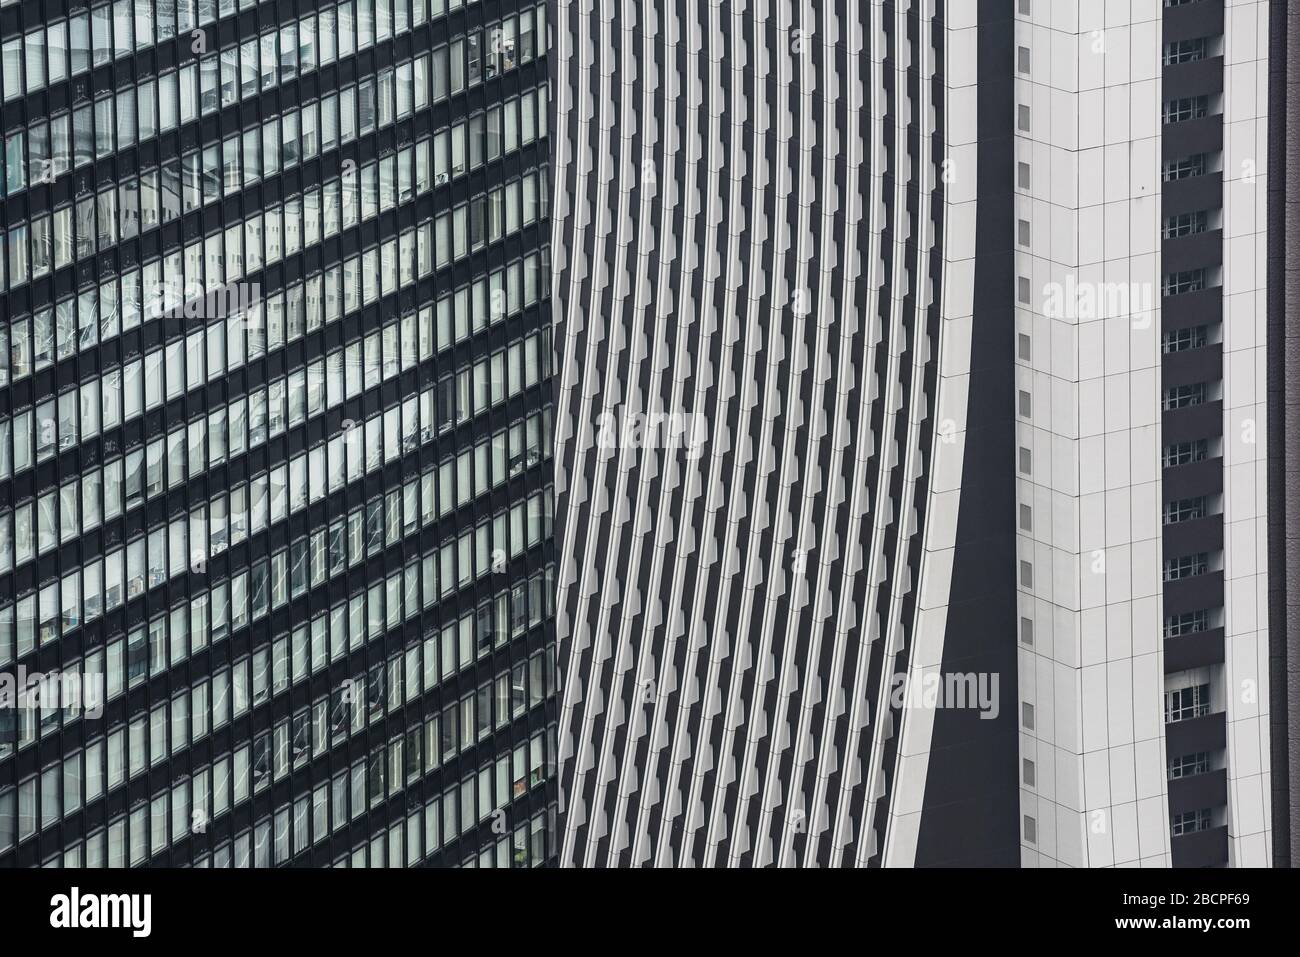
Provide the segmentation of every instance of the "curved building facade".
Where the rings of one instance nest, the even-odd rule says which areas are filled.
[[[1015,669],[990,641],[945,638],[962,616],[987,638],[999,617],[1011,628],[1009,419],[971,423],[977,360],[1010,367],[1010,354],[972,348],[980,251],[998,269],[976,226],[981,166],[1007,145],[981,128],[975,5],[909,4],[601,4],[562,4],[556,14],[554,247],[556,258],[558,620],[563,681],[559,748],[563,794],[562,865],[879,865],[999,854],[1014,862],[1014,734],[994,735],[1015,718],[998,704]],[[977,748],[1002,741],[1008,800],[982,803],[1004,826],[957,847],[921,826],[924,805],[980,801],[951,750],[941,762],[935,752],[973,734]],[[960,718],[907,704],[959,664],[968,705]],[[1008,562],[1004,581],[962,562],[956,544],[985,534]],[[1002,528],[968,512],[962,483],[991,468],[1006,480],[977,510],[1005,514]]]

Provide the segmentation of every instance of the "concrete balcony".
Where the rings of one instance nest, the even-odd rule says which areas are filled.
[[[1223,423],[1222,400],[1215,400],[1198,405],[1162,412],[1162,442],[1167,445],[1173,443],[1216,438],[1222,435]]]
[[[1203,809],[1220,807],[1226,805],[1226,771],[1222,769],[1168,781],[1170,814],[1192,812]]]
[[[1171,466],[1162,470],[1162,500],[1168,502],[1199,495],[1213,495],[1223,492],[1223,461],[1221,457],[1214,457],[1180,466]]]
[[[1202,267],[1208,268],[1221,265],[1223,260],[1223,241],[1222,230],[1216,229],[1193,234],[1162,239],[1161,267],[1163,272],[1168,273],[1189,270]]]
[[[1165,65],[1162,69],[1162,97],[1167,100],[1180,97],[1221,94],[1224,89],[1223,81],[1224,61],[1222,56]]]
[[[1222,287],[1215,286],[1209,288],[1161,298],[1161,326],[1163,331],[1220,323],[1223,319]]]
[[[1223,150],[1223,131],[1222,115],[1210,115],[1161,125],[1162,159],[1167,161],[1178,159],[1200,153],[1214,153]]]
[[[1226,864],[1228,860],[1228,843],[1227,826],[1210,829],[1171,837],[1172,865],[1175,867],[1198,868]]]
[[[1164,615],[1172,615],[1219,607],[1223,605],[1224,588],[1222,571],[1213,571],[1185,579],[1163,583]]]
[[[1166,754],[1174,757],[1204,751],[1208,752],[1224,748],[1226,741],[1225,712],[1216,712],[1199,717],[1165,724]]]
[[[1161,10],[1162,22],[1162,42],[1166,43],[1221,35],[1224,31],[1224,20],[1223,3],[1195,3],[1179,6],[1168,7]]]
[[[1208,552],[1222,551],[1223,545],[1223,521],[1221,515],[1210,515],[1203,518],[1163,525],[1162,530],[1162,543],[1165,557],[1190,554],[1201,551]]]
[[[1162,183],[1162,215],[1167,216],[1205,210],[1221,209],[1223,205],[1223,185],[1221,172],[1212,172],[1201,175]]]
[[[1164,674],[1170,674],[1190,669],[1223,663],[1225,659],[1224,638],[1223,629],[1211,629],[1206,631],[1182,636],[1168,638],[1163,640],[1164,664]]]
[[[1222,343],[1209,343],[1198,348],[1166,354],[1162,357],[1161,368],[1161,381],[1165,388],[1202,382],[1211,382],[1222,378]]]

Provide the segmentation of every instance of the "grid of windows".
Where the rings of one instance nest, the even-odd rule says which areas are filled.
[[[17,719],[17,746],[21,748],[78,720],[97,703],[110,703],[148,680],[190,663],[243,627],[236,595],[233,615],[228,591],[222,595],[200,595],[108,642],[106,647],[69,666],[75,673],[102,677],[105,683],[93,701],[90,695],[73,700],[54,693],[41,697],[42,709],[13,709]],[[355,652],[367,641],[382,641],[385,633],[397,631],[437,600],[438,560],[430,555],[311,618],[274,642],[275,690],[281,690],[305,677],[309,654],[312,673]],[[551,613],[551,566],[543,571],[494,594],[443,632],[441,681],[543,622]],[[425,638],[424,688],[432,688],[439,680],[436,640]],[[274,597],[253,598],[279,609],[285,602],[286,583],[278,580]],[[410,674],[412,658],[419,648],[407,648],[407,685],[419,694],[419,681]],[[254,680],[254,704],[264,700]],[[340,685],[341,690],[352,686],[349,678]],[[292,652],[292,681],[287,666]],[[254,654],[254,662],[270,660]],[[266,616],[264,606],[256,618]],[[207,679],[194,687],[207,687]]]
[[[350,385],[360,390],[362,376],[375,383],[397,376],[402,363],[395,347],[402,337],[397,321],[346,348],[337,350],[310,365],[173,430],[122,457],[113,458],[28,501],[0,513],[0,572],[19,566],[87,531],[130,511],[259,446],[343,402]],[[543,328],[463,367],[451,367],[433,386],[351,426],[248,483],[228,490],[237,496],[232,521],[255,532],[267,525],[267,485],[272,493],[269,521],[274,523],[413,450],[523,394],[549,375],[549,331]],[[59,427],[93,434],[111,406],[86,400],[84,388],[79,412],[76,389],[60,396]],[[495,445],[495,482],[503,481],[525,457],[521,432],[502,433]],[[162,353],[155,372],[136,364],[136,372],[161,393]],[[226,532],[224,517],[205,550],[224,547]],[[532,420],[534,438],[527,455],[535,461],[541,447],[537,420]],[[487,461],[479,466],[479,483],[484,490],[493,481]],[[192,522],[203,524],[202,505],[190,511]],[[13,434],[23,438],[21,425],[31,414],[23,413]],[[23,464],[32,463],[30,444]],[[35,460],[40,461],[43,448],[37,444]],[[45,404],[53,415],[54,399]],[[287,510],[281,497],[288,490]]]
[[[396,124],[505,70],[516,70],[525,60],[492,55],[488,70],[479,65],[479,47],[503,44],[506,20],[488,26],[473,42],[457,41],[287,111],[202,148],[171,157],[143,175],[79,190],[64,203],[57,200],[49,214],[10,224],[3,240],[0,274],[12,289],[198,208],[247,190],[256,184]],[[294,241],[306,242],[323,217],[326,236],[352,225],[396,206],[399,182],[405,196],[413,183],[441,185],[546,132],[545,90],[540,88],[459,120],[400,157],[389,157],[350,173],[286,204],[285,215],[298,215],[282,224],[267,218],[264,251],[259,218],[250,218],[257,235],[245,237],[250,245],[246,266],[253,270],[278,258],[282,243],[292,253]],[[193,65],[171,74],[155,95],[150,80],[99,98],[94,103],[8,133],[5,145],[5,188],[9,194],[36,184],[53,184],[65,173],[199,120],[210,91],[213,111],[235,105],[221,100],[215,79],[199,81]],[[244,256],[227,237],[226,282],[238,277]],[[222,279],[211,249],[205,248],[209,284]],[[186,76],[198,85],[194,96],[184,97]],[[181,83],[179,109],[171,109],[178,75]],[[186,269],[185,281],[203,281],[197,269]],[[544,14],[535,12],[527,20],[544,24]],[[169,282],[180,277],[175,269],[168,269]]]
[[[351,766],[352,785],[333,800],[334,830],[398,796],[460,754],[481,762],[485,751],[478,746],[515,721],[537,711],[555,688],[550,655],[543,649],[442,708],[414,708],[422,692],[473,661],[473,616],[433,634],[364,674],[346,680],[336,692],[279,721],[211,763],[193,758],[201,744],[268,701],[287,702],[292,685],[305,681],[309,671],[327,668],[325,643],[348,642],[348,625],[312,628],[312,636],[295,634],[291,650],[288,637],[210,674],[122,727],[55,762],[0,797],[0,850],[4,850],[86,810],[100,806],[134,781],[150,781],[149,771],[165,762],[192,758],[189,779],[162,788],[150,800],[152,823],[163,830],[149,857],[184,837],[197,820],[205,826],[219,821],[272,784],[307,774],[327,762],[332,748],[361,736],[367,727],[378,730],[379,743],[368,758]],[[545,728],[486,764],[490,774],[477,773],[477,804],[464,821],[469,826],[548,781],[554,762],[550,732]],[[142,635],[138,681],[144,680],[154,637],[151,629],[147,646]],[[535,623],[551,612],[548,604],[533,611]],[[342,653],[336,644],[330,652],[337,661]],[[317,840],[329,833],[317,824]]]
[[[239,0],[238,9],[232,0],[170,0],[118,0],[75,12],[0,43],[0,94],[8,102],[114,61],[126,60],[149,48],[178,38],[188,42],[195,28],[209,28],[267,0]],[[193,49],[206,77],[219,78],[223,103],[232,102],[392,40],[460,8],[478,6],[478,0],[324,0],[315,11],[215,53]],[[544,7],[520,4],[519,15],[489,26],[487,35],[470,33],[461,41],[467,58],[458,77],[469,86],[538,55],[538,38],[545,34]]]
[[[481,5],[474,0],[318,0],[240,18],[255,0],[118,0],[72,8],[1,37],[0,288],[9,290],[0,327],[0,671],[56,666],[84,680],[78,696],[45,688],[0,717],[0,864],[259,866],[306,862],[337,866],[539,866],[549,859],[554,822],[553,599],[547,146],[546,4]]]
[[[245,218],[242,231],[236,225],[192,243],[174,263],[164,263],[166,280],[149,272],[161,266],[146,262],[144,289],[134,271],[122,277],[119,299],[103,312],[98,332],[94,315],[85,315],[68,330],[67,348],[90,345],[118,334],[140,320],[141,302],[160,310],[174,304],[181,295],[271,266],[302,248],[308,248],[524,148],[546,135],[546,90],[543,86],[462,120],[383,159],[370,162]],[[8,228],[4,264],[13,288],[173,222],[185,214],[239,194],[267,178],[329,153],[357,138],[353,129],[338,135],[331,99],[321,104],[298,108],[226,142],[229,148],[215,145],[189,152],[137,175],[128,175]],[[474,242],[494,242],[520,218],[525,226],[544,197],[530,181],[523,211],[508,208],[506,196],[476,198],[469,223],[479,229]],[[66,158],[56,149],[47,160],[45,120],[27,143],[32,168],[48,163],[55,172],[66,168]],[[31,352],[14,347],[14,376],[31,371]]]

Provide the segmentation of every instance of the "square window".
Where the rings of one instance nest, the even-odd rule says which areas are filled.
[[[1019,413],[1023,418],[1031,418],[1031,394],[1027,391],[1020,389],[1018,399]]]
[[[1023,779],[1026,786],[1034,787],[1036,782],[1034,762],[1028,759],[1023,759]]]
[[[1017,241],[1019,245],[1027,247],[1030,245],[1030,225],[1028,220],[1018,220],[1017,235]]]
[[[1028,163],[1020,162],[1017,166],[1017,175],[1018,187],[1026,190],[1030,188],[1030,168]]]
[[[1020,576],[1022,588],[1032,588],[1033,584],[1032,567],[1031,563],[1023,561],[1020,564]]]
[[[1024,837],[1027,842],[1032,843],[1036,843],[1036,822],[1034,818],[1026,815],[1024,818]]]
[[[1030,108],[1026,105],[1017,105],[1017,129],[1027,133],[1030,129]]]
[[[1030,304],[1031,299],[1030,282],[1028,277],[1017,277],[1017,297],[1019,302],[1026,305]],[[1020,357],[1028,358],[1027,352]],[[1026,336],[1020,337],[1027,340]]]
[[[1017,71],[1026,75],[1030,73],[1030,51],[1028,47],[1022,46],[1017,47]]]
[[[1022,726],[1029,730],[1034,730],[1034,708],[1032,704],[1022,702]]]
[[[1022,617],[1020,621],[1021,642],[1032,647],[1033,644],[1033,622],[1030,618]]]
[[[1018,354],[1020,359],[1024,361],[1030,361],[1031,355],[1030,336],[1026,334],[1018,334]],[[1028,280],[1025,280],[1026,284],[1026,302],[1028,294],[1027,286]]]
[[[1032,462],[1030,450],[1021,446],[1019,450],[1019,469],[1021,473],[1027,475],[1031,474],[1032,470],[1031,466]]]
[[[1020,525],[1021,529],[1027,532],[1032,531],[1032,509],[1027,505],[1022,504],[1019,508],[1020,514]]]

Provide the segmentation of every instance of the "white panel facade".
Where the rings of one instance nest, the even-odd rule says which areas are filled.
[[[1170,858],[1162,716],[1160,464],[1160,179],[1161,3],[1022,3],[1016,26],[1016,237],[1017,357],[1017,464],[1022,861],[1027,866],[1168,866]]]
[[[1223,306],[1224,451],[1225,699],[1227,714],[1228,825],[1230,863],[1234,866],[1262,867],[1271,865],[1268,625],[1266,361],[1267,357],[1267,252],[1269,3],[1265,0],[1227,0],[1224,12],[1224,111]]]

